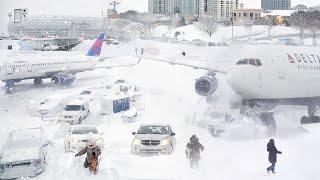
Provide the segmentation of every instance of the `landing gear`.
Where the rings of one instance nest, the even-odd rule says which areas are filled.
[[[42,84],[42,78],[37,77],[39,78],[34,78],[34,85],[38,85]]]
[[[14,82],[16,81],[12,80],[8,80],[6,81],[5,90],[7,94],[12,94],[14,91]]]
[[[261,112],[259,115],[259,117],[261,121],[267,128],[267,132],[266,132],[268,136],[272,136],[275,135],[277,127],[276,124],[276,122],[273,116],[273,113],[267,112]]]
[[[256,102],[252,101],[243,101],[240,110],[240,114],[253,120],[253,121],[257,121],[259,122],[266,127],[266,135],[268,136],[272,136],[276,134],[276,131],[277,127],[276,122],[273,116],[273,113],[271,112],[259,112],[258,109],[259,107]]]
[[[317,112],[317,107],[314,105],[309,105],[308,108],[308,115],[310,116],[305,116],[301,117],[301,121],[300,119],[301,124],[319,123],[320,123],[320,117],[315,115],[316,110]]]

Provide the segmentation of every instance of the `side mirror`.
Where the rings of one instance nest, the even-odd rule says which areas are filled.
[[[171,133],[171,136],[175,136],[176,134],[175,133]]]
[[[136,135],[136,132],[132,132],[132,135]]]

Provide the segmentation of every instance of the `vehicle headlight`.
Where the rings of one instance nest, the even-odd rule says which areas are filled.
[[[73,115],[72,118],[77,118],[77,116],[75,115]]]
[[[73,138],[71,139],[71,143],[76,144],[74,143],[79,143],[81,141],[79,139]]]
[[[64,118],[65,116],[64,115],[60,115],[60,118]]]
[[[136,138],[135,138],[132,143],[134,145],[139,145],[140,143],[140,139]]]
[[[161,145],[167,145],[171,144],[171,140],[168,136],[168,138],[166,138],[161,141]]]

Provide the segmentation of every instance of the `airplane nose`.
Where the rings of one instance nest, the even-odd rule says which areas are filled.
[[[237,93],[241,92],[241,90],[243,87],[244,82],[246,81],[244,77],[244,72],[239,70],[240,69],[232,69],[228,74],[228,75],[227,79],[228,83],[233,90]]]

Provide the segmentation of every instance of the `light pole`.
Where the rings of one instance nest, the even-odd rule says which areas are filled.
[[[234,28],[233,25],[234,27],[233,21],[233,17],[231,17],[231,21],[232,33],[232,43],[234,40]]]
[[[109,3],[112,7],[113,5],[114,14],[116,14],[116,6],[120,4],[120,3],[116,1],[113,1]]]

